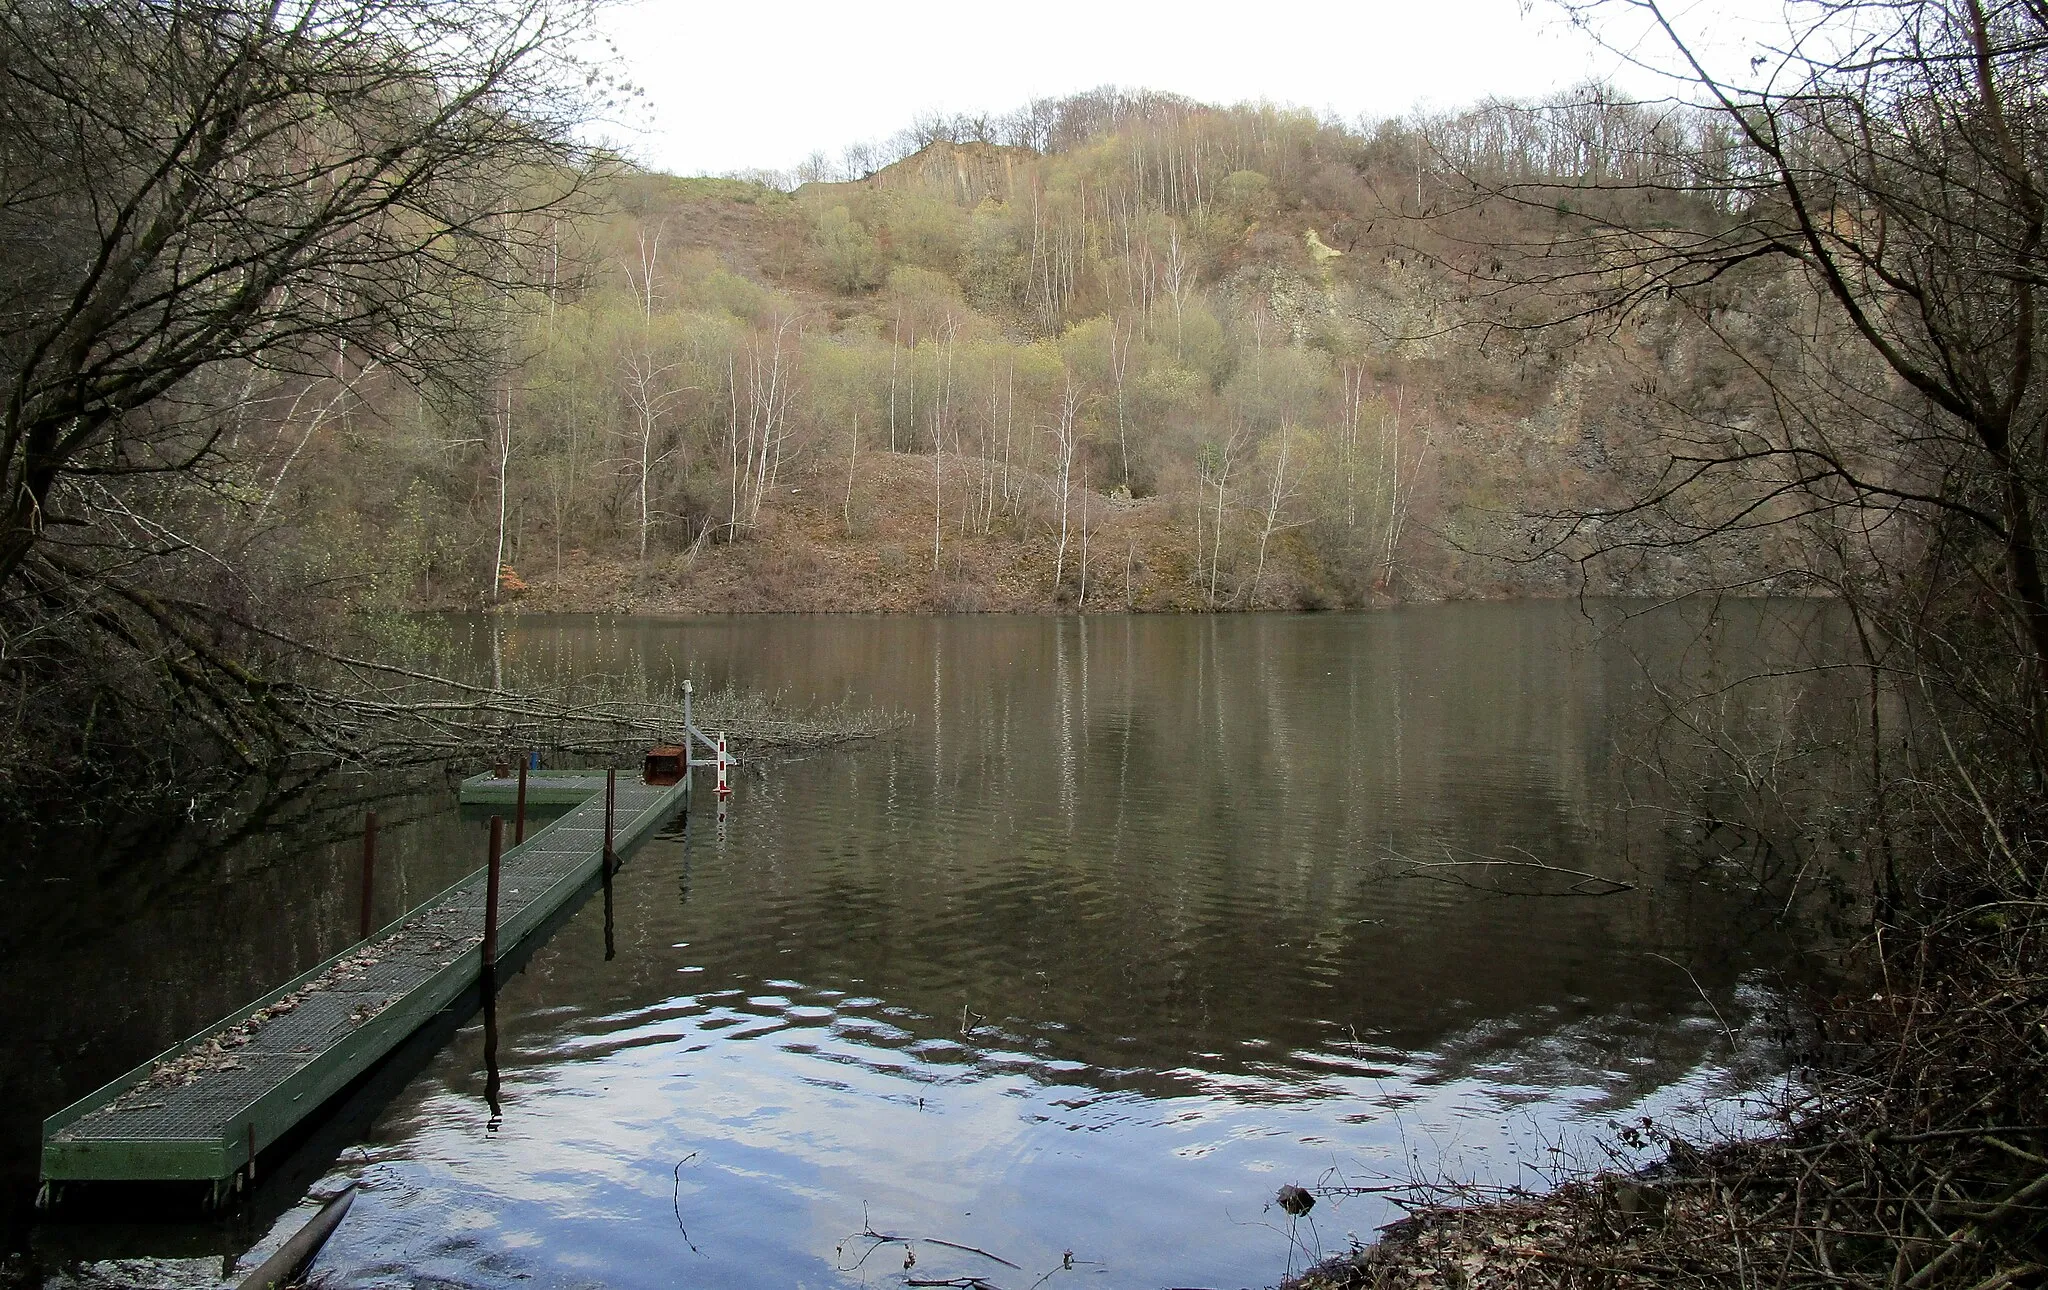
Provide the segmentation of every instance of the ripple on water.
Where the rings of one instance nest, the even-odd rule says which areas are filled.
[[[503,1121],[479,1114],[481,1039],[467,1028],[376,1126],[380,1178],[329,1259],[346,1284],[383,1284],[397,1265],[459,1285],[505,1279],[638,1285],[878,1284],[901,1250],[860,1258],[868,1226],[1000,1252],[1035,1279],[1072,1250],[1116,1283],[1270,1284],[1289,1252],[1265,1207],[1279,1183],[1447,1173],[1515,1182],[1545,1146],[1617,1114],[1663,1114],[1714,1097],[1723,1035],[1690,979],[1650,957],[1683,961],[1724,1010],[1767,1006],[1768,991],[1734,992],[1766,965],[1770,933],[1728,937],[1746,917],[1739,891],[1700,884],[1650,817],[1617,808],[1642,794],[1617,751],[1648,702],[1624,653],[1594,645],[1574,607],[1455,607],[1412,613],[1251,621],[873,620],[522,626],[499,647],[509,667],[621,671],[669,652],[705,678],[857,695],[917,714],[902,737],[743,774],[722,834],[704,811],[643,848],[613,885],[617,956],[607,959],[595,899],[505,989]],[[1323,1231],[1368,1231],[1387,1216],[1380,1199],[1331,1196]],[[960,1249],[919,1245],[917,1271],[936,1280],[998,1270]],[[1561,866],[1628,884],[1600,900],[1529,887]],[[490,1240],[442,1219],[488,1214]]]

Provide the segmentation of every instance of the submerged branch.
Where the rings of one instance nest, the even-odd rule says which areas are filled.
[[[393,669],[399,676],[388,683],[362,683],[350,688],[297,687],[284,699],[314,738],[301,752],[360,764],[402,764],[438,760],[454,755],[536,749],[572,754],[604,754],[655,743],[679,743],[684,737],[684,709],[681,692],[631,692],[600,677],[573,691],[487,689],[422,672]],[[699,729],[723,733],[751,749],[800,750],[878,736],[901,725],[901,716],[844,703],[798,711],[785,706],[780,696],[723,687],[695,697],[694,716]]]
[[[1452,858],[1440,861],[1412,861],[1396,855],[1407,866],[1395,876],[1428,878],[1478,890],[1519,896],[1566,895],[1600,897],[1635,890],[1634,884],[1529,858],[1509,859],[1492,857]],[[1497,871],[1511,873],[1535,873],[1572,879],[1561,891],[1510,889],[1474,880],[1466,874],[1486,875]]]

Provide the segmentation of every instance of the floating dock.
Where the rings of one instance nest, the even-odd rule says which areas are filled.
[[[526,781],[526,801],[528,806],[561,806],[582,804],[594,793],[603,793],[607,771],[602,770],[549,770],[529,772]],[[490,805],[515,806],[517,801],[519,780],[516,775],[501,777],[486,772],[462,780],[457,795],[461,804],[467,806]]]
[[[45,1120],[39,1203],[54,1202],[67,1182],[184,1182],[210,1185],[209,1202],[215,1205],[252,1180],[257,1157],[458,997],[481,976],[488,871],[479,869],[399,920]],[[527,777],[527,805],[576,805],[501,856],[497,954],[506,959],[600,873],[605,837],[605,772],[547,772]],[[649,785],[637,775],[618,778],[614,806],[613,852],[622,855],[650,835],[688,801],[688,773],[675,783]],[[512,804],[519,781],[482,775],[463,781],[460,798],[468,804]]]

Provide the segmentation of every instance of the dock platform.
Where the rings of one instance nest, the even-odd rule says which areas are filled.
[[[481,976],[487,872],[481,867],[394,923],[58,1112],[44,1121],[40,1203],[52,1203],[67,1182],[186,1182],[210,1185],[208,1202],[217,1204],[252,1179],[256,1158],[458,997]],[[605,773],[600,771],[529,776],[528,805],[578,803],[502,855],[498,931],[499,958],[509,958],[600,871],[603,850]],[[688,800],[689,776],[671,785],[646,785],[637,774],[617,780],[613,851],[624,854],[655,831]],[[462,784],[461,801],[477,804],[510,803],[517,781],[476,776]]]
[[[526,784],[527,806],[557,806],[581,804],[594,792],[602,793],[606,774],[605,770],[548,770],[529,773]],[[519,780],[516,775],[499,777],[487,772],[462,780],[458,792],[459,803],[466,806],[515,805],[517,798]]]

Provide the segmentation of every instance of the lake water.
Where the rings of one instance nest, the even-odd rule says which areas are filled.
[[[233,1256],[302,1222],[283,1206],[356,1180],[362,1192],[319,1264],[327,1286],[852,1286],[924,1277],[983,1276],[995,1284],[1260,1286],[1400,1214],[1382,1195],[1331,1193],[1298,1225],[1270,1202],[1280,1185],[1369,1187],[1435,1177],[1533,1185],[1617,1121],[1738,1117],[1735,1099],[1773,1079],[1772,1026],[1804,931],[1783,920],[1791,845],[1698,822],[1732,816],[1743,795],[1702,734],[1664,721],[1671,697],[1798,658],[1832,633],[1823,607],[1748,601],[1600,625],[1618,606],[1453,605],[1368,614],[1199,618],[1045,617],[455,620],[470,661],[515,683],[599,671],[776,688],[794,703],[853,697],[903,714],[892,737],[743,767],[722,822],[706,793],[504,984],[498,1004],[499,1115],[486,1102],[482,1025],[474,1016],[418,1053],[286,1171],[255,1216],[207,1229],[72,1219],[33,1229],[44,1268],[141,1253],[197,1258],[176,1274],[207,1284]],[[397,797],[381,782],[326,783],[266,816],[230,844],[10,878],[4,997],[7,1180],[25,1193],[38,1117],[346,943],[354,928],[355,821],[380,805],[389,914],[481,863],[483,829],[438,779]],[[1822,672],[1726,692],[1715,706],[1726,741],[1773,757],[1855,729],[1854,679]]]

